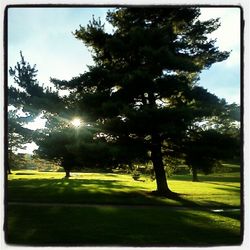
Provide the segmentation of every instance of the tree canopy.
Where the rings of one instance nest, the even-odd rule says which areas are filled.
[[[91,123],[103,132],[98,135],[108,142],[112,141],[114,145],[118,145],[125,140],[130,146],[138,143],[149,152],[149,159],[153,162],[157,185],[157,192],[163,194],[171,194],[166,181],[163,163],[163,154],[169,154],[181,145],[186,136],[189,127],[195,122],[220,113],[224,106],[218,98],[203,88],[197,85],[198,77],[201,70],[209,68],[213,63],[223,61],[229,56],[229,52],[219,51],[215,44],[215,40],[209,39],[208,35],[219,27],[219,19],[213,19],[203,22],[198,19],[200,12],[199,8],[173,7],[169,8],[118,8],[114,11],[110,11],[107,15],[107,21],[113,25],[114,29],[112,33],[105,32],[105,26],[101,21],[94,18],[87,27],[81,27],[74,33],[76,38],[82,41],[91,50],[95,65],[89,67],[89,71],[67,81],[52,79],[53,83],[60,89],[66,89],[71,92],[67,100],[71,100],[72,109],[77,111],[87,123]]]
[[[37,115],[41,113],[47,119],[46,128],[35,132],[33,138],[40,148],[35,152],[43,158],[55,160],[63,166],[68,177],[72,167],[87,166],[115,167],[121,164],[127,164],[152,162],[156,178],[157,194],[172,195],[167,183],[163,160],[182,156],[191,167],[199,168],[202,161],[202,167],[205,172],[222,156],[215,146],[215,139],[221,140],[221,145],[236,145],[230,138],[239,136],[231,121],[239,119],[238,105],[228,104],[198,85],[199,73],[213,64],[227,59],[229,52],[219,50],[214,41],[208,35],[220,26],[218,19],[199,21],[200,9],[191,7],[170,7],[166,8],[118,8],[107,13],[107,20],[114,28],[112,33],[106,32],[104,23],[99,19],[93,18],[86,27],[81,27],[74,32],[74,36],[85,44],[91,51],[95,64],[89,67],[87,71],[69,80],[50,79],[56,89],[55,91],[39,85],[36,79],[36,69],[26,62],[21,53],[21,60],[14,69],[10,67],[10,72],[19,88],[9,87],[9,102],[15,105],[33,119]],[[72,125],[72,120],[76,117],[83,122],[77,128]],[[59,94],[59,90],[67,90],[68,94],[64,96]],[[228,154],[232,148],[225,149],[222,154]],[[205,122],[209,128],[203,129],[201,124]]]

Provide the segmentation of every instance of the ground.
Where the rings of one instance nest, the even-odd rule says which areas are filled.
[[[239,171],[232,171],[228,173],[219,173],[208,176],[200,175],[200,182],[194,183],[190,175],[174,175],[169,180],[169,185],[172,191],[181,194],[179,198],[171,199],[154,196],[151,191],[155,189],[155,183],[148,178],[142,176],[141,181],[134,181],[130,175],[110,173],[73,173],[72,179],[63,179],[64,173],[44,172],[23,170],[13,172],[9,177],[7,189],[8,193],[8,202],[6,218],[6,239],[9,244],[34,245],[85,245],[104,246],[109,245],[132,246],[182,246],[235,245],[240,244],[242,236],[241,223],[240,175]]]

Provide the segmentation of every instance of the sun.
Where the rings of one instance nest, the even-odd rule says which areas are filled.
[[[81,126],[82,124],[82,123],[81,119],[77,118],[74,118],[71,122],[72,125],[77,128]]]

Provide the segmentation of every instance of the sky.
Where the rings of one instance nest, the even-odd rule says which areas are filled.
[[[37,78],[40,84],[50,85],[49,77],[67,80],[82,73],[87,70],[87,65],[93,64],[90,52],[81,41],[77,40],[72,33],[81,26],[86,26],[93,15],[100,18],[104,22],[108,8],[24,8],[8,8],[8,67],[14,67],[17,61],[20,61],[20,49],[26,60],[32,65],[36,64],[38,71]],[[225,98],[228,103],[235,103],[240,104],[240,8],[218,7],[216,8],[201,8],[200,20],[207,20],[211,18],[220,18],[221,26],[210,36],[217,39],[216,45],[222,50],[231,51],[230,57],[225,61],[213,65],[210,69],[202,71],[200,78],[199,85],[221,98]],[[29,128],[35,129],[44,125],[44,121],[39,118],[32,124],[29,124]],[[112,27],[106,22],[105,27],[107,31],[111,31]],[[27,151],[30,152],[34,149],[35,145],[30,144]],[[11,84],[13,80],[9,77],[8,84]]]

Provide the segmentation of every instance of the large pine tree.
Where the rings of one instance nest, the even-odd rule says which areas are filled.
[[[163,161],[163,154],[170,154],[175,148],[180,146],[189,126],[194,122],[195,118],[201,119],[212,114],[219,104],[219,99],[202,88],[196,85],[198,75],[203,69],[207,69],[214,63],[224,60],[229,56],[229,52],[220,52],[215,44],[215,40],[208,39],[208,35],[219,27],[218,18],[202,22],[198,19],[200,12],[199,8],[175,7],[170,8],[119,8],[107,14],[107,21],[113,25],[114,29],[112,33],[105,32],[105,25],[99,20],[93,19],[87,27],[81,27],[75,31],[75,37],[89,47],[92,53],[95,65],[90,67],[88,72],[74,78],[70,81],[62,81],[53,79],[54,84],[63,89],[67,89],[71,91],[72,100],[84,119],[102,129],[102,135],[117,144],[125,138],[132,144],[136,143],[150,152],[150,157],[155,172],[158,194],[171,195],[172,193],[167,184]]]

